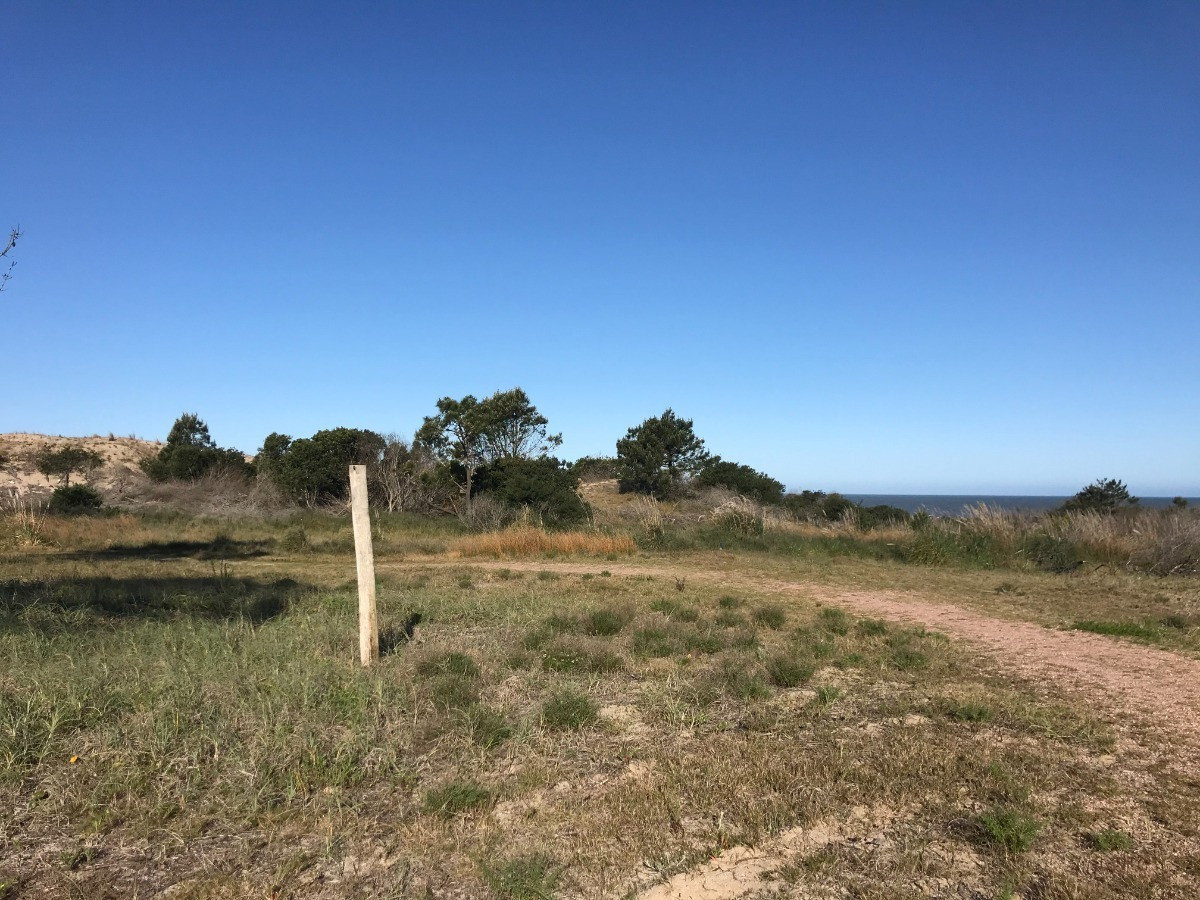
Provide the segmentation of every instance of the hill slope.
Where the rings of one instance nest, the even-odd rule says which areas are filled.
[[[14,493],[20,496],[47,495],[57,485],[37,471],[36,456],[44,447],[55,451],[71,444],[98,453],[105,462],[93,475],[90,482],[103,492],[119,494],[132,482],[144,479],[140,466],[142,460],[157,453],[163,444],[132,437],[107,437],[96,435],[88,437],[69,437],[24,433],[0,434],[0,454],[6,461],[0,469],[0,496]]]

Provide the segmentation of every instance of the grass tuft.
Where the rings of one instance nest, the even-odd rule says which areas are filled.
[[[758,607],[753,613],[753,618],[756,623],[763,625],[773,630],[780,630],[786,622],[787,615],[784,609],[776,604],[768,604]]]
[[[554,730],[571,730],[594,724],[598,721],[598,711],[596,706],[587,696],[568,689],[559,692],[546,701],[542,708],[541,723],[543,727]]]
[[[438,814],[446,818],[450,818],[488,804],[492,798],[491,792],[475,781],[452,781],[437,788],[427,791],[425,795],[425,812]]]
[[[1153,627],[1135,623],[1088,620],[1074,622],[1073,629],[1102,635],[1134,638],[1140,640],[1154,640],[1159,635]]]
[[[623,629],[630,619],[630,615],[626,611],[609,608],[602,608],[593,611],[586,616],[583,621],[583,629],[585,633],[595,636],[613,636],[617,634]]]
[[[994,807],[980,815],[978,821],[984,837],[990,842],[998,845],[1009,853],[1020,853],[1030,850],[1043,826],[1036,820],[1010,807]]]
[[[1088,843],[1096,850],[1102,852],[1129,851],[1133,846],[1133,841],[1129,834],[1121,830],[1115,829],[1106,829],[1092,833],[1087,836]]]
[[[767,673],[770,681],[778,687],[789,688],[796,687],[808,681],[815,672],[815,665],[807,660],[799,659],[792,655],[786,654],[777,654],[769,659],[766,664]]]
[[[494,894],[502,900],[549,900],[552,896],[561,871],[551,857],[540,854],[513,858],[494,867],[485,863],[480,864],[482,878]]]
[[[417,674],[426,677],[431,677],[448,674],[464,676],[472,678],[479,676],[480,670],[475,661],[467,654],[459,652],[448,652],[427,657],[419,662],[416,668]]]

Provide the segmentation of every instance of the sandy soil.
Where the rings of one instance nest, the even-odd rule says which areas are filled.
[[[26,433],[0,434],[0,455],[8,460],[7,464],[0,467],[0,497],[15,494],[20,497],[49,494],[56,485],[37,471],[35,457],[45,446],[55,451],[72,444],[97,453],[104,459],[104,465],[92,475],[90,483],[105,493],[121,494],[122,487],[133,479],[142,478],[140,466],[141,460],[158,452],[163,444],[134,437],[112,437],[96,435],[88,437],[68,437]]]

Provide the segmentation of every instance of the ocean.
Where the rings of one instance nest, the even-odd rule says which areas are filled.
[[[914,512],[923,507],[933,514],[958,515],[966,507],[984,503],[991,507],[1019,510],[1042,511],[1058,507],[1069,497],[1063,496],[974,495],[899,495],[846,493],[844,496],[865,506],[888,505]],[[1138,506],[1148,508],[1165,508],[1171,506],[1173,497],[1141,497]],[[1200,507],[1200,498],[1187,498],[1189,507]]]

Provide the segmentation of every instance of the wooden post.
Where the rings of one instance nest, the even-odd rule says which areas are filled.
[[[369,666],[379,658],[379,642],[372,537],[368,506],[366,467],[362,465],[349,466],[353,531],[355,544],[359,598],[359,635],[360,661],[364,667]]]

